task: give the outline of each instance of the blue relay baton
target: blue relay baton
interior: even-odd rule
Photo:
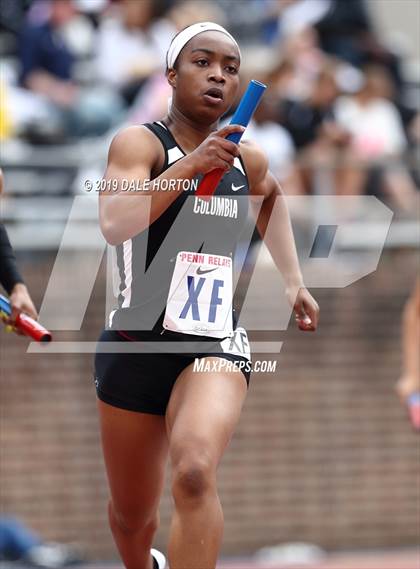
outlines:
[[[251,80],[234,114],[230,123],[240,125],[246,127],[259,103],[267,85],[255,80]],[[205,175],[195,193],[198,196],[209,199],[216,189],[225,172],[223,169],[215,169]],[[226,139],[238,144],[241,138],[243,133],[239,133],[235,132],[227,136]]]

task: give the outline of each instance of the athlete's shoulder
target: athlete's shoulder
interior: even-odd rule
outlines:
[[[162,151],[161,145],[157,137],[144,125],[133,125],[121,129],[114,137],[111,143],[109,153],[109,162],[112,162],[128,166],[135,162],[143,161],[152,162],[156,160]]]
[[[251,140],[246,140],[240,143],[240,148],[241,156],[244,162],[248,177],[250,186],[252,188],[256,187],[259,183],[263,181],[268,171],[268,159],[266,154],[258,144]]]

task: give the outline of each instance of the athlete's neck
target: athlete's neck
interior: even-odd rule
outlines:
[[[163,118],[164,122],[183,149],[188,153],[193,151],[208,137],[210,133],[218,129],[218,123],[209,124],[203,123],[200,124],[192,120],[186,116],[178,109],[173,104],[168,114]]]

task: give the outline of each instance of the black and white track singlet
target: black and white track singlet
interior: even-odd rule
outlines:
[[[248,181],[242,159],[235,157],[234,166],[225,174],[212,198],[206,201],[194,196],[194,184],[186,191],[182,191],[166,210],[145,230],[116,247],[116,281],[118,285],[118,308],[109,315],[109,327],[114,330],[151,331],[160,333],[167,327],[163,324],[170,297],[176,304],[174,310],[179,318],[189,319],[196,327],[194,333],[209,336],[206,332],[208,323],[215,322],[223,308],[224,297],[230,284],[224,281],[223,265],[230,265],[234,271],[237,245],[246,225],[248,213]],[[165,161],[162,170],[156,177],[186,155],[162,121],[144,125],[162,142],[165,153]],[[186,276],[183,292],[176,288],[178,275],[183,276],[183,267],[187,267],[189,261],[194,261],[194,273]],[[234,329],[237,324],[232,304],[230,314]],[[151,198],[144,198],[146,208]]]

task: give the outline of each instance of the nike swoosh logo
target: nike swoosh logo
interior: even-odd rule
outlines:
[[[237,191],[246,186],[244,185],[236,186],[232,183],[231,187],[232,191],[236,192]]]
[[[201,267],[199,267],[196,272],[198,275],[204,274],[217,270],[217,267],[215,268],[210,269],[206,270],[201,269]]]

